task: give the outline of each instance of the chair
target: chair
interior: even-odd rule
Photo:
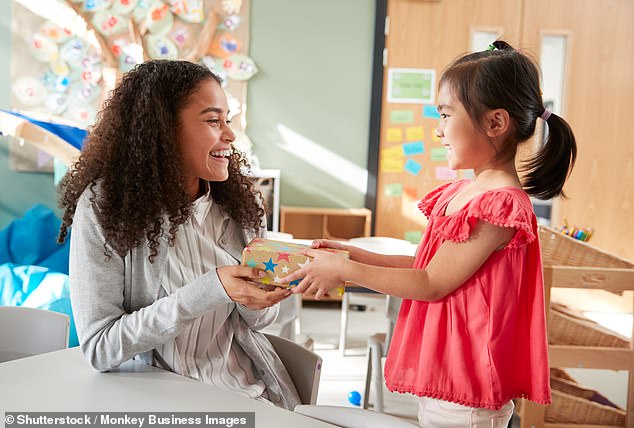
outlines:
[[[401,305],[402,299],[391,296],[386,296],[386,302],[385,313],[388,323],[386,333],[378,333],[370,336],[368,340],[367,359],[367,368],[365,378],[365,387],[363,399],[363,408],[367,409],[369,405],[370,385],[374,383],[374,395],[375,399],[374,410],[377,412],[383,412],[384,408],[383,397],[383,385],[384,381],[383,376],[382,358],[386,356]]]
[[[270,342],[277,353],[288,372],[299,394],[302,404],[315,404],[316,402],[321,372],[322,358],[318,355],[300,345],[281,337],[265,333],[265,335]]]
[[[0,355],[0,363],[29,356],[64,349],[68,347],[70,320],[68,315],[46,310],[25,307],[9,306],[0,306]]]
[[[394,428],[410,428],[419,426],[406,420],[390,415],[367,410],[347,407],[320,405],[300,405],[295,407],[294,411],[300,414],[345,428],[383,428],[387,427]]]
[[[295,341],[300,332],[300,314],[302,306],[302,298],[301,294],[294,294],[280,302],[280,307],[277,319],[275,320],[275,324],[280,325],[279,336],[292,341]]]

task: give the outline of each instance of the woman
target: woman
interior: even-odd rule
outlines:
[[[228,102],[218,77],[202,66],[188,62],[160,60],[141,64],[123,77],[102,109],[78,162],[61,184],[61,207],[65,210],[59,238],[62,242],[72,224],[70,267],[71,299],[82,352],[95,370],[107,371],[138,355],[146,363],[291,409],[300,402],[294,387],[271,345],[258,330],[273,322],[277,314],[277,303],[289,296],[289,292],[279,287],[271,291],[258,288],[248,280],[259,275],[259,270],[238,266],[242,249],[252,238],[263,235],[266,229],[260,196],[244,173],[247,161],[230,146],[236,137],[230,127]]]

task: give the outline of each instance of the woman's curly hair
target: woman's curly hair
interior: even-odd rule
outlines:
[[[81,195],[89,187],[92,193],[91,202],[96,210],[99,222],[105,234],[104,253],[108,259],[113,251],[122,257],[132,249],[146,242],[150,250],[150,262],[158,255],[159,239],[166,234],[169,245],[173,245],[177,230],[191,215],[192,203],[186,190],[176,137],[179,124],[179,113],[202,82],[212,79],[220,84],[220,79],[204,66],[185,61],[154,60],[141,64],[125,74],[104,105],[87,137],[81,156],[61,182],[59,206],[64,210],[63,219],[58,238],[60,243],[65,240]],[[249,168],[243,154],[232,148],[228,166],[229,178],[225,182],[209,182],[213,200],[221,205],[234,221],[247,229],[256,230],[262,227],[261,219],[264,214],[261,202],[261,193],[255,189],[252,180],[242,172]]]

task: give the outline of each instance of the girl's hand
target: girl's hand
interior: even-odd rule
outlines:
[[[329,290],[339,287],[344,280],[346,259],[340,255],[329,252],[309,249],[304,252],[305,255],[314,258],[307,265],[281,279],[282,284],[302,279],[299,284],[291,289],[293,294],[302,293],[308,295],[315,295],[315,299],[318,300],[322,297],[327,294]],[[337,242],[335,241],[326,241],[329,242]]]
[[[329,248],[343,250],[347,250],[348,248],[346,245],[339,241],[323,239],[315,239],[311,244],[311,248],[317,249],[318,248]]]
[[[281,287],[277,287],[270,291],[264,290],[248,280],[260,278],[263,272],[259,269],[245,266],[223,266],[216,269],[218,276],[227,294],[232,300],[245,306],[250,309],[263,309],[271,306],[290,296],[290,291]]]

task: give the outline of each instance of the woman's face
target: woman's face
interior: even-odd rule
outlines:
[[[227,97],[221,87],[213,78],[201,82],[190,96],[188,102],[179,113],[179,127],[177,134],[180,155],[187,189],[190,196],[195,199],[199,194],[200,188],[200,180],[213,181],[224,181],[228,179],[228,172],[229,156],[231,152],[231,144],[235,139],[235,135],[229,126]]]

